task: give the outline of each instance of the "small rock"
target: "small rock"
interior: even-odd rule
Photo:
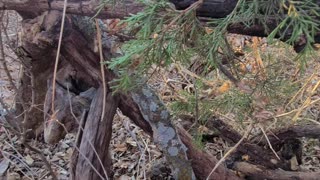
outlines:
[[[0,176],[3,176],[7,170],[10,164],[9,160],[8,160],[5,158],[1,160],[0,165]]]

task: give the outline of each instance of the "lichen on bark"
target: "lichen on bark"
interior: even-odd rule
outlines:
[[[168,162],[171,164],[171,168],[175,179],[195,179],[195,176],[191,166],[191,164],[187,158],[186,152],[187,150],[186,146],[183,144],[178,135],[176,130],[171,122],[171,117],[170,113],[166,108],[164,104],[150,87],[146,85],[142,85],[144,86],[138,88],[131,92],[134,101],[138,105],[143,116],[145,120],[149,122],[153,130],[153,134],[154,142],[160,146],[164,153]]]

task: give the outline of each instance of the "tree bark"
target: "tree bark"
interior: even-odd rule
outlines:
[[[27,0],[22,3],[18,0],[1,0],[4,1],[0,5],[0,9],[7,10],[13,10],[25,12],[33,12],[33,15],[40,15],[42,12],[50,10],[56,10],[63,11],[64,1],[62,0]],[[103,18],[118,18],[123,19],[131,14],[135,14],[143,10],[144,5],[134,0],[124,0],[116,3],[114,7],[111,3],[106,5],[99,13],[98,17]],[[234,8],[237,3],[237,0],[226,0],[222,1],[212,0],[205,0],[201,6],[197,10],[197,14],[202,17],[208,17],[219,18],[227,16]],[[71,1],[69,0],[67,7],[67,13],[83,15],[88,16],[92,16],[96,15],[98,3],[94,0],[75,0]],[[179,10],[185,9],[195,2],[197,0],[186,0],[182,1],[176,0],[170,0],[176,7]]]
[[[111,174],[111,159],[109,153],[109,144],[111,139],[112,131],[112,126],[113,118],[116,112],[117,106],[118,108],[119,98],[112,95],[112,92],[108,92],[106,102],[103,102],[103,88],[99,88],[97,91],[90,108],[82,137],[82,140],[80,145],[78,158],[75,169],[75,179],[100,179],[96,172],[93,171],[90,162],[103,177],[107,176],[106,175],[103,169],[104,167],[109,177]],[[102,112],[105,112],[104,119],[101,119]],[[104,103],[106,103],[106,107],[104,111],[102,108]]]
[[[270,170],[265,168],[261,166],[252,165],[245,162],[237,162],[235,165],[235,169],[241,172],[242,173],[246,174],[248,179],[257,180],[265,179],[272,180],[287,180],[292,179],[311,180],[318,180],[320,176],[320,172],[296,172],[284,171],[280,169],[274,170]]]
[[[62,11],[64,6],[64,0],[26,0],[21,2],[20,0],[2,0],[0,3],[0,10],[15,10],[19,12],[22,12],[22,16],[26,18],[33,18],[41,14],[46,11],[55,10]],[[105,6],[101,12],[100,12],[98,17],[103,18],[109,19],[114,18],[118,18],[123,19],[131,14],[135,14],[139,12],[143,9],[143,4],[139,3],[134,0],[126,0],[116,4],[115,8],[110,4]],[[86,16],[94,16],[97,12],[97,8],[99,4],[99,1],[93,0],[69,0],[67,7],[67,13],[72,14],[76,14]]]

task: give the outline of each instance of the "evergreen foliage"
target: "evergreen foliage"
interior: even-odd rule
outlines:
[[[191,56],[198,55],[206,61],[208,66],[212,66],[217,67],[217,63],[221,62],[221,54],[228,56],[232,58],[233,53],[229,43],[226,41],[227,29],[230,24],[241,23],[251,26],[257,23],[265,26],[266,33],[270,34],[268,38],[271,42],[276,37],[280,39],[287,39],[286,42],[292,45],[302,36],[306,37],[307,41],[304,53],[313,49],[312,45],[314,42],[315,33],[319,31],[319,7],[313,0],[301,1],[255,0],[250,1],[246,0],[239,0],[233,12],[224,18],[215,19],[211,19],[205,24],[200,22],[196,15],[196,10],[198,6],[189,7],[188,9],[180,11],[175,10],[172,4],[165,0],[154,1],[140,0],[146,7],[143,12],[128,17],[124,22],[127,23],[132,35],[135,35],[136,39],[127,42],[123,50],[125,55],[114,59],[110,62],[109,67],[119,72],[121,78],[124,82],[119,85],[120,88],[127,88],[132,86],[123,84],[129,82],[142,75],[146,75],[151,66],[155,64],[162,67],[166,67],[174,62],[187,63]],[[271,21],[277,22],[278,26],[271,31],[270,26],[266,23]],[[210,33],[206,33],[206,29],[209,26],[214,30]],[[103,3],[115,3],[115,1],[110,1],[104,0]],[[128,79],[128,72],[132,78]]]
[[[237,119],[242,120],[252,116],[257,107],[254,101],[254,93],[272,99],[266,107],[272,109],[273,105],[284,105],[299,87],[283,75],[283,67],[288,63],[271,55],[271,58],[263,57],[267,59],[265,77],[261,79],[261,72],[241,75],[232,46],[227,39],[228,33],[228,27],[232,24],[240,23],[250,27],[257,24],[263,26],[268,37],[268,43],[279,43],[276,39],[280,39],[290,45],[298,43],[302,36],[306,38],[306,46],[298,55],[296,59],[300,60],[301,67],[306,66],[306,60],[313,51],[314,38],[320,27],[320,10],[316,0],[297,1],[291,0],[239,0],[233,11],[226,17],[216,19],[212,18],[201,22],[196,15],[196,10],[201,3],[195,3],[185,10],[176,10],[172,4],[166,0],[140,0],[146,7],[143,11],[128,18],[122,22],[127,24],[128,32],[136,38],[127,42],[122,46],[123,56],[112,59],[107,65],[117,73],[120,78],[116,80],[114,88],[117,90],[128,91],[145,82],[158,70],[169,67],[172,63],[178,63],[188,67],[191,62],[191,58],[197,56],[200,62],[205,62],[204,74],[215,69],[220,69],[223,59],[229,60],[228,71],[238,78],[243,79],[254,79],[255,83],[251,83],[252,94],[247,94],[238,89],[233,89],[217,97],[200,99],[197,94],[183,91],[179,93],[184,100],[177,100],[172,102],[170,108],[176,113],[186,113],[199,114],[198,120],[204,121],[215,112],[227,113],[231,112],[237,115]],[[209,87],[200,80],[197,86],[201,91]],[[111,1],[102,1],[107,4]]]

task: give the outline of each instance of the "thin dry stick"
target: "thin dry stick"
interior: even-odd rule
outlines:
[[[314,123],[318,125],[320,125],[320,122],[317,121],[309,118],[302,118],[304,119]]]
[[[102,78],[103,92],[103,104],[101,118],[101,122],[103,121],[105,113],[106,100],[106,96],[107,92],[106,91],[105,74],[103,60],[104,62],[102,47],[101,36],[101,32],[98,21],[96,18],[95,20],[97,32],[97,37],[99,49],[100,62],[100,66]]]
[[[151,158],[151,156],[148,146],[147,141],[146,143],[142,137],[141,139],[145,147],[144,150],[143,154],[145,154],[145,152],[148,152],[149,161],[151,161],[150,156]],[[142,157],[144,158],[143,161],[144,166],[143,167],[144,179],[148,179],[146,177],[146,168],[145,164],[146,160],[145,159],[145,155]],[[139,160],[140,162],[141,157]]]
[[[289,112],[288,112],[275,116],[275,118],[277,118],[289,115],[300,110],[300,107],[299,109],[295,109]],[[316,99],[312,101],[308,104],[301,107],[302,109],[302,110],[308,107],[309,107],[314,104],[320,101],[320,98]]]
[[[313,88],[311,92],[309,94],[306,100],[305,100],[303,104],[298,110],[294,117],[293,116],[292,122],[295,123],[303,110],[306,105],[307,107],[311,105],[311,97],[318,88],[320,85],[320,79]]]
[[[20,167],[25,169],[30,172],[30,174],[32,177],[32,179],[36,179],[34,177],[34,173],[29,165],[25,162],[25,158],[19,153],[16,156],[15,154],[11,152],[11,153],[5,151],[1,151],[0,149],[0,153],[4,155],[8,155],[8,157],[6,156],[4,156],[6,159],[10,161],[10,163],[12,163],[16,165],[18,165],[17,168],[20,165]],[[9,146],[16,152],[18,152],[12,145]],[[12,159],[13,158],[17,161],[14,163],[14,161]],[[27,176],[23,171],[22,173],[26,176]],[[5,141],[8,145],[9,143]],[[30,179],[29,176],[28,178]]]
[[[78,147],[80,146],[83,133],[83,131],[86,121],[88,111],[85,109],[82,113],[80,121],[80,123],[73,113],[72,107],[70,107],[70,109],[71,113],[76,120],[79,126],[79,128],[77,133],[76,138],[74,145]],[[69,102],[71,102],[70,100],[69,98]]]
[[[34,175],[32,171],[29,166],[25,163],[23,159],[15,155],[9,153],[5,151],[1,151],[0,149],[0,152],[6,160],[7,159],[11,164],[11,166],[16,166],[14,167],[18,169],[17,170],[23,174],[26,178],[34,180]],[[23,164],[28,171],[32,172],[31,175],[33,177],[30,177],[26,174],[24,170],[22,170],[20,164],[17,163],[19,162]],[[18,162],[16,162],[10,159],[13,158],[17,160]],[[8,158],[7,156],[8,154]]]
[[[36,148],[29,145],[25,140],[26,130],[25,126],[27,118],[27,114],[29,113],[24,113],[23,128],[23,132],[22,134],[14,130],[14,128],[9,125],[11,124],[8,124],[11,131],[15,133],[16,135],[21,137],[21,143],[26,147],[32,151],[38,154],[42,160],[44,162],[47,169],[50,173],[52,177],[53,180],[57,180],[57,178],[49,163],[46,158],[39,149]],[[26,104],[23,101],[22,99],[22,105],[23,104]],[[19,96],[21,99],[23,98],[20,96]],[[24,106],[23,108],[25,108]]]
[[[287,104],[284,109],[285,109],[296,99],[299,94],[303,92],[306,88],[306,87],[310,81],[314,78],[315,74],[314,72],[309,78],[308,80],[307,78],[307,80],[304,84],[296,93]]]
[[[247,137],[251,131],[253,127],[252,121],[251,123],[247,129],[247,130],[243,136],[237,143],[237,144],[228,151],[218,162],[212,170],[206,179],[207,180],[209,180],[210,177],[213,173],[219,166],[222,162],[224,162],[227,157],[234,151],[237,149],[237,148],[242,142],[246,137],[247,139]]]
[[[31,86],[31,94],[32,92],[31,97],[31,103],[29,111],[30,113],[33,108],[34,108],[35,104],[35,95],[36,97],[35,92],[35,85],[34,76],[32,72],[30,72]]]
[[[14,90],[15,91],[17,92],[18,90],[11,75],[6,62],[5,58],[5,54],[3,44],[2,33],[2,29],[0,26],[0,45],[1,55],[0,59],[2,63],[2,65],[10,84]],[[2,16],[1,18],[0,20],[2,20]]]
[[[58,45],[56,57],[55,63],[54,70],[52,89],[52,110],[53,114],[55,112],[54,107],[55,95],[56,79],[58,66],[60,53],[61,47],[62,38],[63,34],[65,19],[66,14],[67,0],[64,0],[64,5],[62,19],[61,27],[60,32]]]
[[[137,138],[135,133],[132,131],[130,129],[129,125],[129,121],[127,121],[124,123],[125,128],[130,135],[136,142],[141,155],[138,161],[137,172],[140,172],[140,162],[143,161],[143,168],[145,164],[145,147],[143,150],[142,147]],[[139,175],[138,173],[137,178]]]
[[[262,126],[260,124],[258,125],[261,130],[263,133],[268,143],[269,147],[278,159],[281,160],[280,158],[275,151],[272,146],[269,140],[269,139],[266,134]]]
[[[58,179],[55,174],[51,167],[50,163],[48,162],[46,158],[43,154],[42,151],[36,148],[31,146],[27,143],[22,144],[32,151],[37,153],[37,155],[38,153],[41,159],[45,164],[45,167],[46,165],[48,171],[49,171],[51,175],[53,180],[58,180]]]
[[[31,171],[30,167],[23,161],[24,157],[13,145],[14,144],[7,142],[6,140],[4,141],[6,145],[10,146],[17,155],[15,155],[16,159],[17,159],[30,171]],[[9,155],[11,156],[10,153]],[[5,152],[4,150],[3,152]]]
[[[85,160],[89,163],[90,167],[95,171],[100,178],[104,180],[105,179],[98,171],[86,156],[85,153],[84,155],[76,145],[75,148],[79,153],[79,154],[83,156]],[[68,131],[64,125],[58,121],[55,121],[58,123],[63,127],[64,131],[68,133]],[[108,180],[108,178],[106,179]]]

